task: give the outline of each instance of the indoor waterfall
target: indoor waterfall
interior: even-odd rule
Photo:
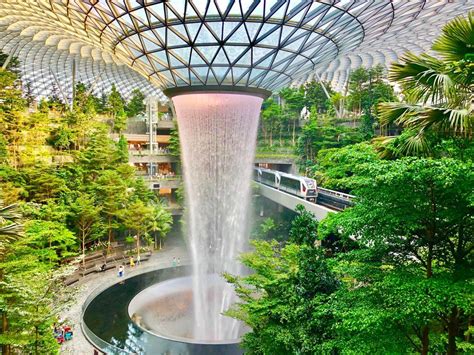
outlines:
[[[248,238],[247,217],[250,201],[250,187],[256,140],[258,121],[262,98],[242,93],[194,93],[174,96],[173,101],[177,114],[181,144],[187,205],[187,228],[194,269],[193,286],[193,304],[195,321],[194,338],[212,340],[236,339],[239,335],[240,322],[220,314],[227,310],[235,299],[233,288],[222,280],[222,286],[216,287],[215,278],[225,272],[240,274],[241,268],[236,260],[239,254],[246,249]]]

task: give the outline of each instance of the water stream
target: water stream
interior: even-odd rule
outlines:
[[[220,314],[226,311],[235,299],[232,287],[223,283],[221,287],[214,287],[209,282],[209,275],[219,275],[223,272],[238,274],[242,271],[236,259],[241,252],[246,250],[248,238],[247,216],[250,202],[250,185],[255,148],[258,120],[262,99],[258,97],[243,94],[219,93],[198,93],[175,96],[173,100],[178,120],[181,144],[188,217],[186,222],[193,263],[194,273],[193,281],[194,335],[195,339],[219,340],[236,339],[239,335],[240,322]]]

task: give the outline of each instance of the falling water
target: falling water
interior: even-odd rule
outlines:
[[[243,94],[217,93],[198,93],[177,96],[173,98],[179,124],[188,212],[189,216],[187,226],[194,268],[193,289],[194,316],[195,320],[194,337],[198,339],[217,340],[236,339],[239,334],[239,322],[220,314],[229,308],[235,298],[232,287],[222,282],[221,287],[216,287],[215,278],[225,272],[239,274],[241,270],[236,258],[245,249],[248,238],[246,218],[250,200],[250,185],[254,155],[258,120],[262,99],[258,97]]]

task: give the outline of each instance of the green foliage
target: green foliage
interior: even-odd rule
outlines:
[[[151,218],[148,222],[149,226],[149,232],[153,233],[155,237],[154,244],[154,248],[158,247],[156,239],[156,235],[158,235],[159,241],[159,249],[163,248],[162,247],[162,242],[165,237],[170,231],[173,223],[173,219],[171,213],[163,208],[164,207],[158,204],[152,205]]]
[[[170,227],[171,216],[157,201],[142,179],[136,177],[134,168],[128,164],[127,142],[122,135],[116,144],[109,136],[110,130],[95,113],[104,111],[96,108],[107,101],[93,96],[88,87],[80,83],[76,87],[74,109],[70,111],[57,110],[59,104],[64,108],[54,87],[52,96],[40,104],[40,112],[30,113],[26,111],[17,75],[8,71],[0,71],[0,198],[9,204],[18,202],[22,216],[15,209],[15,205],[0,205],[0,314],[2,318],[0,329],[0,342],[2,346],[2,353],[51,354],[58,352],[58,345],[53,336],[51,326],[69,303],[73,289],[64,287],[64,279],[70,272],[71,259],[80,249],[83,259],[91,243],[107,234],[109,242],[120,235],[116,231],[131,228],[133,232],[140,232],[145,240],[149,230],[159,231],[163,239]],[[128,220],[122,220],[123,211],[136,206],[139,213],[149,211],[142,216],[130,216]],[[116,109],[119,95],[115,91],[110,101]],[[129,221],[139,217],[146,231]],[[19,223],[23,214],[25,220],[23,228]]]
[[[276,235],[277,225],[275,222],[275,220],[269,217],[264,220],[263,221],[258,227],[258,228],[253,235],[254,240],[255,239],[259,239],[266,240],[278,239]]]
[[[336,124],[335,120],[331,119],[318,119],[314,113],[310,117],[303,127],[299,136],[296,147],[296,151],[299,157],[299,162],[300,168],[309,168],[314,164],[314,160],[320,150],[324,149],[341,147],[363,141],[363,137],[357,129]]]
[[[128,163],[129,156],[128,153],[128,143],[124,135],[120,135],[119,140],[117,143],[117,161],[122,164],[124,163]]]
[[[347,98],[347,105],[350,110],[357,113],[362,119],[361,131],[366,138],[371,138],[374,134],[375,117],[377,114],[377,105],[382,102],[390,101],[394,101],[395,97],[393,89],[390,84],[386,83],[384,69],[381,65],[371,68],[365,68],[361,67],[351,72],[348,85],[349,90],[349,94]]]
[[[145,112],[145,103],[144,105],[145,95],[138,89],[134,89],[132,92],[132,96],[130,100],[126,106],[126,113],[127,117],[134,117],[141,113]]]
[[[120,133],[126,128],[126,122],[127,116],[125,112],[125,102],[121,95],[117,90],[115,84],[113,84],[110,92],[107,98],[107,111],[113,120],[114,126],[114,130]]]
[[[76,244],[76,237],[71,231],[67,229],[65,225],[59,222],[38,220],[30,220],[25,225],[25,236],[32,253],[36,254],[39,260],[44,263],[49,263],[56,264],[61,260],[75,255]]]
[[[319,184],[327,188],[343,192],[350,192],[354,187],[355,180],[354,178],[360,165],[378,160],[378,157],[373,147],[367,143],[358,143],[360,144],[351,145],[341,148],[326,149],[319,152],[317,159],[317,164],[312,167],[312,174]]]
[[[13,72],[17,73],[20,63],[20,62],[16,56],[12,56],[9,61],[6,67],[7,70]],[[9,54],[4,53],[0,51],[0,67],[3,67],[9,56]]]
[[[420,56],[409,52],[402,58],[402,62],[393,65],[389,76],[391,80],[399,83],[407,102],[399,103],[392,102],[380,105],[381,114],[380,118],[381,124],[389,124],[394,123],[416,133],[410,136],[406,146],[406,151],[410,154],[418,154],[427,150],[425,145],[426,135],[431,132],[449,137],[464,137],[472,139],[472,131],[474,124],[474,116],[472,112],[472,90],[474,61],[465,54],[472,52],[474,33],[474,14],[470,12],[467,16],[458,18],[447,24],[442,30],[442,34],[435,42],[432,48],[437,54],[437,58],[423,52]]]
[[[321,83],[315,80],[306,83],[301,89],[304,93],[304,106],[310,108],[318,113],[326,113],[331,106],[331,102],[330,97],[334,95],[334,92],[331,87],[330,83],[324,82]],[[329,96],[329,98],[326,94],[322,86],[323,84]]]
[[[73,106],[74,111],[79,112],[90,115],[94,115],[96,112],[96,101],[94,96],[90,92],[90,87],[83,83],[80,82],[76,84],[75,90],[75,94]]]
[[[55,321],[58,314],[68,303],[68,297],[63,291],[62,283],[64,278],[70,271],[66,269],[57,267],[57,263],[67,256],[72,254],[68,251],[75,242],[74,236],[61,225],[54,222],[27,221],[24,235],[20,224],[22,217],[13,206],[0,207],[0,311],[2,318],[2,326],[0,334],[0,342],[2,346],[2,352],[35,353],[57,353],[58,345],[51,331],[51,324]],[[69,297],[73,294],[69,289]]]
[[[297,215],[293,220],[291,224],[291,228],[289,234],[289,241],[296,244],[303,245],[314,246],[317,239],[317,233],[318,223],[313,213],[307,211],[302,205],[296,205],[296,211]]]
[[[168,147],[170,154],[176,157],[180,157],[181,150],[180,149],[180,143],[178,127],[175,123],[175,127],[171,130],[170,135],[169,143]]]
[[[325,343],[333,336],[328,330],[333,321],[331,312],[325,309],[324,305],[335,290],[339,287],[339,283],[328,268],[320,250],[305,245],[289,244],[282,248],[275,242],[255,241],[251,243],[256,251],[243,255],[241,259],[244,265],[252,269],[255,273],[242,278],[229,275],[225,275],[228,281],[233,284],[241,300],[228,314],[245,322],[253,330],[244,336],[242,344],[248,354],[305,354],[326,353]]]
[[[469,319],[473,312],[472,255],[474,240],[473,205],[474,177],[472,163],[445,158],[440,160],[407,158],[394,161],[377,161],[362,165],[359,170],[354,192],[358,197],[355,206],[332,217],[330,223],[322,223],[319,232],[322,238],[336,228],[345,239],[355,238],[360,250],[339,255],[337,270],[341,278],[346,279],[346,287],[337,293],[331,306],[336,317],[342,321],[333,329],[337,336],[333,347],[349,353],[366,353],[370,352],[399,353],[411,348],[415,353],[427,348],[431,352],[455,351],[457,345],[466,341],[462,334],[468,330]],[[427,341],[420,341],[425,333]]]

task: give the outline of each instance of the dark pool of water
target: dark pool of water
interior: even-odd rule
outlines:
[[[231,355],[244,354],[238,344],[199,344],[180,342],[162,338],[143,330],[133,323],[128,314],[128,306],[133,297],[141,291],[150,286],[159,282],[178,277],[191,275],[191,267],[187,266],[178,267],[163,269],[149,272],[129,278],[108,288],[95,297],[88,305],[83,316],[83,321],[86,327],[85,333],[94,344],[102,350],[109,354],[123,354],[127,353],[144,354],[190,354],[201,355],[208,354],[212,355],[217,354]]]

